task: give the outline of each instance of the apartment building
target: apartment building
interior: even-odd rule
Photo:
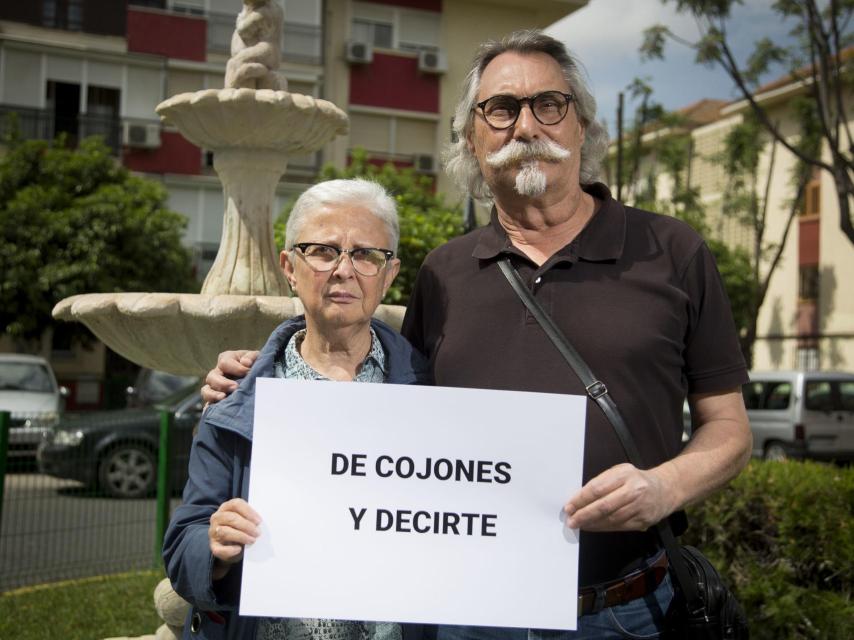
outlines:
[[[832,177],[825,171],[815,171],[807,186],[805,197],[795,204],[796,216],[784,243],[781,259],[772,276],[767,294],[759,315],[753,367],[758,370],[797,368],[832,370],[854,370],[854,301],[847,278],[854,272],[854,246],[840,229],[838,200]],[[754,251],[754,231],[734,217],[723,214],[725,195],[730,183],[721,156],[727,135],[750,111],[747,101],[704,100],[680,110],[691,136],[691,160],[681,177],[698,189],[713,233],[727,244]],[[768,138],[760,156],[757,193],[764,199],[767,192],[767,213],[766,244],[780,244],[795,194],[791,178],[796,156]],[[808,88],[804,83],[785,77],[760,87],[754,97],[791,143],[798,139],[799,128],[793,108],[794,100],[807,94]],[[674,180],[652,155],[642,160],[641,180],[652,177],[659,200],[669,200]],[[656,137],[670,135],[666,129],[646,133],[644,139],[650,144]],[[765,274],[773,252],[768,250],[763,256],[762,270]],[[831,162],[826,143],[822,152],[824,160]],[[849,102],[846,110],[850,114],[853,105]]]
[[[94,134],[101,134],[123,164],[133,171],[162,182],[169,192],[169,206],[189,218],[184,241],[192,251],[199,278],[209,270],[220,242],[224,204],[221,186],[213,170],[212,153],[191,144],[172,128],[161,123],[154,110],[162,100],[179,93],[222,87],[236,15],[242,7],[240,0],[39,0],[0,3],[0,124],[13,111],[26,137],[50,139],[62,131],[73,141]],[[436,177],[438,191],[460,199],[439,169],[440,150],[449,139],[452,114],[462,80],[479,43],[519,28],[545,27],[586,4],[588,0],[542,0],[534,5],[520,0],[278,0],[285,10],[281,71],[288,79],[290,91],[328,99],[349,112],[351,131],[312,155],[292,158],[276,192],[275,212],[312,182],[325,161],[344,167],[353,148],[364,148],[375,163],[391,162]],[[102,402],[105,371],[103,346],[93,352],[52,348],[47,340],[43,352],[51,358],[64,385],[87,391],[71,398],[70,406],[96,406]]]

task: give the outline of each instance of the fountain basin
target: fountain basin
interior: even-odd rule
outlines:
[[[318,149],[338,135],[345,134],[349,131],[348,117],[342,110],[329,101],[283,91],[244,89],[209,89],[196,92],[178,94],[157,105],[156,111],[166,122],[175,125],[187,139],[199,146],[215,150],[239,148],[258,150],[267,149],[280,151],[289,156],[309,153]]]
[[[95,335],[115,352],[142,366],[181,375],[203,375],[213,367],[220,352],[232,349],[257,349],[263,345],[275,327],[286,319],[303,313],[303,305],[297,297],[158,293],[104,293],[72,296],[59,302],[53,309],[53,316],[61,320],[83,322]],[[395,305],[380,305],[375,316],[399,330],[406,307]]]

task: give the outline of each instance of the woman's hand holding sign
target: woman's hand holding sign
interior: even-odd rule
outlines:
[[[242,559],[245,545],[254,543],[260,533],[258,526],[262,520],[244,499],[236,498],[223,503],[211,517],[208,531],[210,550],[215,559],[212,576],[213,580],[219,580],[227,574],[231,566]]]

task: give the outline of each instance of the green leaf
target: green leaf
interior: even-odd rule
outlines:
[[[190,269],[190,253],[180,242],[187,219],[166,208],[166,193],[161,184],[133,176],[117,162],[100,138],[83,139],[76,150],[68,149],[59,139],[52,144],[37,140],[14,140],[0,161],[0,317],[5,335],[20,341],[38,341],[54,322],[50,314],[56,303],[68,296],[84,293],[131,291],[189,291],[199,289]],[[69,324],[72,338],[86,343],[92,337],[81,324]]]
[[[665,42],[670,32],[668,28],[661,24],[657,24],[645,29],[643,33],[643,40],[640,49],[641,60],[645,61],[657,59],[663,59]]]
[[[748,64],[743,74],[748,83],[755,85],[759,83],[761,76],[769,70],[773,64],[782,63],[787,59],[787,50],[775,44],[769,38],[763,38],[757,42],[753,52],[748,60]]]
[[[696,63],[710,66],[719,61],[721,57],[723,39],[723,35],[717,28],[710,28],[701,38],[696,46]]]

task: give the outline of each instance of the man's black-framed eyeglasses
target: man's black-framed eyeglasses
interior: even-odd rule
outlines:
[[[544,125],[555,125],[562,121],[567,115],[569,103],[575,98],[572,94],[555,91],[546,91],[533,96],[518,98],[511,95],[495,95],[475,105],[481,111],[487,123],[495,129],[507,129],[515,124],[521,111],[523,104],[527,103],[537,121]]]
[[[344,254],[348,254],[355,271],[364,276],[376,276],[394,256],[394,251],[380,248],[364,248],[360,247],[347,249],[321,243],[313,243],[307,242],[294,245],[310,268],[318,272],[327,272],[333,270],[338,264]]]

